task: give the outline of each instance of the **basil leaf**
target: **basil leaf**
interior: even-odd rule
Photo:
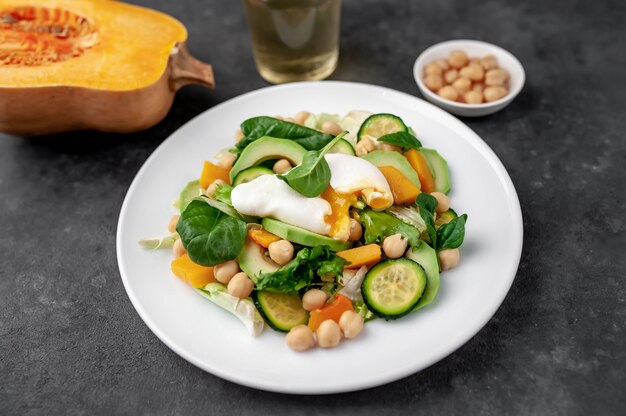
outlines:
[[[293,123],[276,119],[272,117],[262,116],[249,119],[241,123],[241,128],[244,138],[235,147],[240,151],[254,141],[264,136],[293,140],[308,150],[318,150],[322,148],[332,140],[333,136],[310,128]]]
[[[437,250],[458,248],[463,243],[465,232],[465,224],[467,220],[467,214],[464,214],[459,217],[455,218],[448,223],[441,226],[437,231]]]
[[[410,148],[419,150],[422,146],[421,142],[413,135],[410,133],[401,131],[384,135],[378,138],[378,141],[386,142],[387,143],[401,147],[405,150],[412,149]]]
[[[334,144],[344,136],[348,132],[344,132],[337,136],[322,149],[318,151],[308,151],[305,155],[301,163],[283,175],[278,177],[285,180],[290,187],[306,197],[317,197],[327,188],[330,182],[331,174],[328,164],[323,156],[332,148]]]
[[[360,222],[365,229],[364,234],[365,244],[375,243],[382,244],[385,237],[399,233],[408,240],[409,244],[413,247],[417,247],[420,243],[421,232],[416,228],[387,213],[374,211],[370,209],[366,209],[359,213]]]
[[[196,263],[205,266],[213,266],[236,258],[243,247],[246,235],[246,225],[243,221],[225,214],[201,200],[196,199],[191,201],[182,213],[176,228],[183,244],[191,260]]]
[[[416,199],[415,204],[418,206],[420,215],[424,221],[426,225],[426,231],[430,241],[430,245],[435,249],[437,242],[437,232],[435,226],[434,213],[437,206],[437,200],[432,196],[428,194],[424,193],[420,193]]]
[[[299,290],[310,286],[316,276],[320,277],[329,275],[336,276],[340,275],[343,271],[343,267],[348,264],[345,260],[338,256],[325,246],[318,246],[311,248],[304,248],[298,252],[295,258],[275,272],[269,273],[262,273],[257,280],[255,290],[271,289],[272,291],[284,293],[297,293]]]

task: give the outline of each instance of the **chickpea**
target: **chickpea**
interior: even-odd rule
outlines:
[[[230,170],[232,167],[236,159],[236,155],[229,153],[227,153],[220,158],[219,163],[223,168]]]
[[[316,331],[317,335],[318,345],[322,348],[332,348],[337,346],[341,340],[342,336],[340,326],[333,319],[329,319],[322,322]]]
[[[471,86],[471,82],[469,79],[462,77],[457,78],[452,84],[453,87],[457,90],[462,93],[464,93],[470,90]]]
[[[398,146],[388,143],[383,142],[379,142],[380,144],[380,150],[388,151],[392,151],[401,152],[402,148]]]
[[[280,240],[272,243],[268,246],[269,255],[272,260],[279,265],[282,266],[288,263],[293,257],[294,252],[294,248],[290,241],[284,240]]]
[[[460,73],[461,77],[467,78],[471,81],[480,81],[484,78],[485,72],[482,66],[479,64],[474,63],[467,66],[461,69]]]
[[[186,250],[183,245],[181,240],[177,239],[174,243],[173,247],[172,248],[174,257],[177,258],[181,257],[182,255],[186,254]]]
[[[472,90],[467,92],[464,95],[465,102],[469,104],[478,104],[482,103],[482,101],[483,97],[482,92]]]
[[[477,82],[479,83],[473,83],[472,85],[472,89],[470,90],[478,92],[482,94],[485,87],[483,83]]]
[[[303,295],[302,302],[303,308],[308,311],[312,311],[321,308],[326,302],[328,298],[327,293],[322,290],[318,289],[310,289]]]
[[[449,63],[444,59],[439,59],[438,61],[437,59],[434,63],[441,67],[443,71],[446,71],[451,68],[450,67]]]
[[[357,144],[355,148],[357,156],[362,156],[366,154],[375,150],[376,150],[376,145],[373,140],[372,140],[368,137],[363,137]]]
[[[391,259],[395,259],[401,257],[406,251],[408,243],[407,239],[403,238],[401,234],[397,233],[387,237],[383,241],[382,247],[386,256]]]
[[[213,271],[215,277],[217,281],[224,284],[228,284],[230,281],[240,270],[238,263],[234,260],[231,260],[224,263],[218,265],[214,267]]]
[[[364,321],[361,315],[350,310],[346,310],[341,316],[339,322],[339,326],[341,327],[344,337],[350,339],[354,338],[359,335],[362,331],[364,326]]]
[[[254,282],[243,272],[239,272],[232,277],[228,283],[227,288],[228,293],[233,296],[243,299],[249,297],[252,292],[254,288]]]
[[[489,70],[498,68],[498,64],[496,59],[495,56],[491,55],[485,55],[480,61],[481,64],[485,70],[485,71],[489,71]]]
[[[206,196],[211,197],[213,196],[218,186],[224,185],[225,183],[222,179],[217,179],[208,186],[204,193]]]
[[[362,236],[363,231],[360,222],[356,220],[351,218],[350,221],[350,226],[349,241],[358,241]]]
[[[460,260],[460,250],[457,248],[453,249],[446,249],[439,251],[438,255],[440,264],[443,271],[449,270],[457,266]]]
[[[464,67],[468,62],[468,57],[464,51],[458,50],[453,50],[449,55],[448,59],[448,63],[453,67],[458,69]]]
[[[310,116],[310,112],[304,111],[300,111],[294,116],[295,122],[298,124],[303,125]]]
[[[426,65],[424,69],[424,75],[426,76],[434,74],[435,75],[441,75],[443,72],[443,68],[435,63],[431,63],[427,65]]]
[[[477,64],[481,65],[480,64],[480,58],[476,57],[471,57],[473,58],[469,58],[468,65]]]
[[[322,124],[322,132],[329,134],[336,135],[340,134],[343,131],[341,127],[336,123],[332,121],[327,121]]]
[[[178,222],[180,218],[180,215],[173,215],[170,219],[170,220],[167,227],[168,232],[173,233],[176,231],[176,227]]]
[[[295,119],[291,117],[288,117],[283,120],[291,123],[295,123]]]
[[[292,166],[289,160],[283,158],[283,159],[278,160],[273,166],[273,171],[278,174],[284,173],[292,168]]]
[[[508,79],[510,74],[506,70],[501,68],[493,69],[486,72],[485,77],[485,84],[488,86],[503,86]]]
[[[297,325],[291,329],[285,338],[288,347],[297,352],[302,352],[314,347],[315,345],[315,341],[314,336],[312,330],[308,326],[304,325]]]
[[[457,90],[457,89],[452,86],[445,86],[438,91],[438,95],[445,99],[449,100],[454,101],[458,98],[459,94]]]
[[[486,88],[485,88],[484,92],[483,92],[485,100],[485,101],[490,102],[495,101],[507,95],[508,92],[507,89],[502,86],[490,86]]]
[[[424,83],[429,90],[437,92],[443,85],[443,79],[441,75],[435,74],[429,74],[431,75],[427,75],[424,79]]]
[[[451,69],[447,71],[446,71],[444,75],[445,82],[449,84],[452,84],[459,76],[459,71],[456,69]]]
[[[242,138],[243,140],[244,135],[241,129],[238,129],[235,134],[235,136],[234,138],[236,143],[240,142],[241,140]]]
[[[434,197],[437,201],[438,203],[435,211],[438,213],[442,213],[446,211],[450,208],[449,199],[446,195],[440,192],[433,192],[429,194]]]

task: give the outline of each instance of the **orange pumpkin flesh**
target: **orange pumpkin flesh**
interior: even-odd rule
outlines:
[[[147,128],[161,120],[169,111],[176,91],[185,84],[200,83],[210,87],[214,86],[212,67],[198,61],[189,54],[185,46],[187,31],[181,23],[168,15],[144,8],[107,0],[0,0],[0,131],[19,134],[43,134],[80,129],[94,129],[116,132],[130,132]]]

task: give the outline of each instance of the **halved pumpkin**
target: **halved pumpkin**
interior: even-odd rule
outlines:
[[[185,84],[198,83],[214,87],[212,67],[191,57],[185,46],[187,31],[179,21],[165,14],[145,8],[108,0],[0,0],[0,131],[18,134],[34,135],[81,129],[93,129],[115,132],[130,132],[147,128],[159,122],[169,111],[176,91]]]

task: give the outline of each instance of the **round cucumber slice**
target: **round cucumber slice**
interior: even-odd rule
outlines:
[[[302,306],[302,301],[298,295],[279,293],[275,293],[267,291],[261,291],[256,293],[255,300],[255,304],[260,313],[262,314],[269,326],[278,331],[287,332],[295,326],[308,323],[308,313]]]
[[[368,117],[362,124],[358,133],[358,139],[359,141],[366,136],[376,139],[384,135],[402,131],[407,131],[407,127],[399,117],[391,114],[380,113],[378,114],[374,114]]]
[[[361,289],[364,300],[370,310],[376,315],[387,320],[397,319],[409,313],[417,303],[425,290],[427,282],[424,270],[418,263],[408,259],[402,259],[386,260],[379,263],[369,270],[363,282]]]
[[[240,184],[249,182],[254,179],[260,176],[268,174],[273,176],[274,172],[270,169],[265,167],[259,166],[255,166],[245,169],[238,174],[233,181],[232,186],[236,186]]]
[[[330,153],[341,153],[354,156],[356,155],[355,151],[352,145],[347,141],[343,139],[339,139],[335,145],[327,152]]]

